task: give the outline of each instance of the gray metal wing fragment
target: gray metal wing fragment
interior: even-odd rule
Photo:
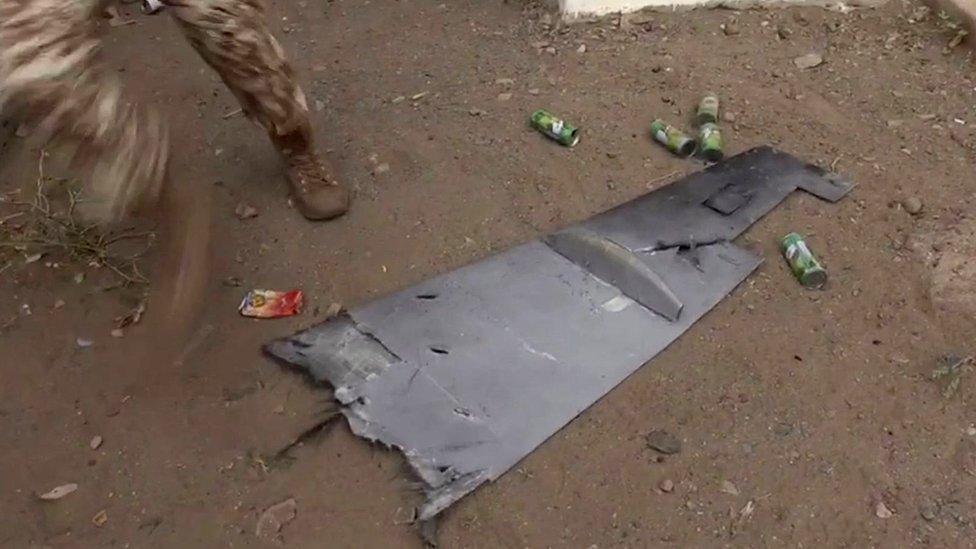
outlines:
[[[350,310],[348,314],[268,345],[266,351],[333,385],[354,434],[400,449],[426,487],[427,502],[418,511],[419,520],[431,518],[481,484],[497,478],[667,346],[737,286],[762,262],[760,258],[730,242],[798,187],[833,202],[848,192],[852,185],[774,149],[761,146],[551,236],[525,244]]]

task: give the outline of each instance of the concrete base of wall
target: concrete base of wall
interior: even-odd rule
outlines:
[[[877,7],[887,0],[559,0],[560,11],[568,18],[601,16],[612,13],[627,13],[647,8],[667,10],[716,7],[739,8],[743,9],[758,6],[795,5],[815,6],[839,9],[862,7]],[[960,1],[976,1],[976,0],[956,0]]]

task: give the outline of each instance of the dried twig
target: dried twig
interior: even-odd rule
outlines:
[[[82,222],[77,218],[76,209],[81,200],[79,190],[71,188],[63,181],[57,181],[45,175],[44,164],[46,154],[43,150],[39,157],[37,170],[38,174],[34,195],[29,201],[5,201],[6,204],[26,208],[26,210],[3,217],[2,221],[28,215],[30,220],[15,233],[6,230],[5,239],[0,240],[0,248],[11,248],[22,251],[31,246],[60,250],[83,263],[106,267],[121,279],[123,286],[134,284],[146,284],[148,280],[137,267],[138,260],[152,247],[155,233],[144,231],[106,231],[94,224]],[[117,243],[132,240],[146,240],[145,248],[133,254],[124,256],[110,249]],[[56,182],[64,184],[64,209],[55,209],[52,205],[50,184]]]

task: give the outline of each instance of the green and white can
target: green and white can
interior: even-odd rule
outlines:
[[[574,147],[580,140],[579,129],[562,119],[543,109],[534,112],[531,116],[530,121],[532,126],[544,134],[563,145],[569,147]]]
[[[720,128],[717,124],[708,122],[702,125],[699,129],[699,152],[707,161],[716,162],[721,161],[724,155],[723,150],[723,140]]]
[[[827,280],[827,274],[808,247],[802,236],[796,233],[789,233],[783,239],[781,245],[783,253],[793,273],[800,283],[805,287],[818,289],[823,287]]]
[[[696,118],[697,124],[702,125],[708,123],[718,123],[719,99],[717,95],[713,93],[707,93],[701,100],[698,106]]]
[[[651,125],[651,134],[654,139],[665,146],[669,151],[680,156],[689,156],[694,153],[696,146],[696,141],[677,128],[668,124],[662,120],[656,118]]]

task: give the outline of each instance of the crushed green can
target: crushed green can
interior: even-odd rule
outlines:
[[[696,118],[697,124],[702,125],[708,123],[718,123],[719,99],[717,95],[713,93],[707,93],[701,100],[698,106]]]
[[[651,123],[651,134],[654,139],[665,146],[669,151],[680,156],[689,156],[694,153],[696,146],[696,141],[677,128],[664,122],[663,120],[657,119]]]
[[[827,274],[808,247],[802,236],[796,233],[789,233],[783,239],[781,245],[784,256],[798,281],[805,287],[818,289],[823,287],[827,280]]]
[[[563,145],[570,147],[575,146],[580,140],[579,129],[542,108],[532,113],[530,120],[532,126],[544,134]]]
[[[702,125],[699,129],[699,153],[707,160],[711,162],[719,162],[723,157],[723,141],[721,131],[718,125],[709,122]]]

